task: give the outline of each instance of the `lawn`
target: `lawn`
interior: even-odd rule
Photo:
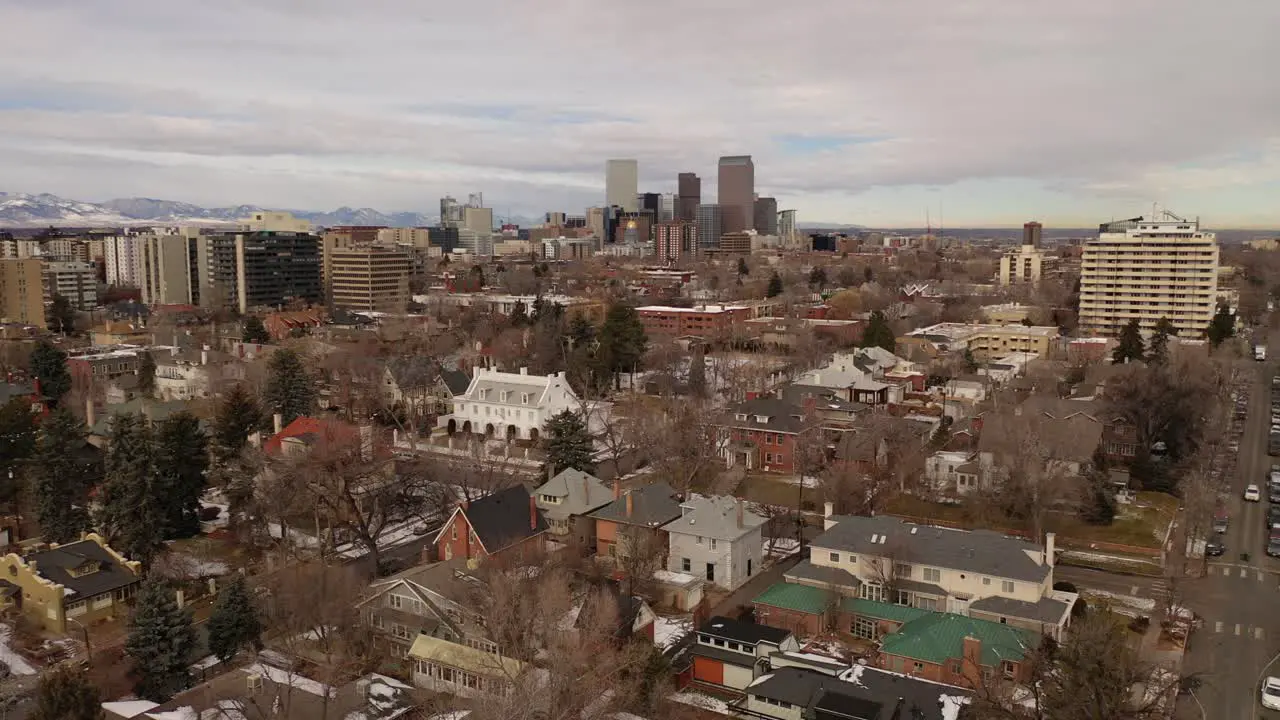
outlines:
[[[806,509],[815,510],[821,507],[821,490],[812,488],[801,489],[797,484],[788,481],[779,476],[753,472],[749,472],[738,487],[738,496],[750,502],[775,506],[781,506],[794,509],[802,498]]]

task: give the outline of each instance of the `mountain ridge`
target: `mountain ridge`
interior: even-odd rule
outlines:
[[[47,193],[35,194],[0,192],[0,228],[67,227],[105,227],[155,224],[232,225],[253,212],[268,209],[255,205],[245,205],[209,208],[189,203],[142,197],[113,199],[100,203],[83,202]],[[351,225],[382,225],[392,227],[409,227],[431,225],[437,217],[415,212],[385,213],[372,208],[355,208],[344,206],[331,211],[284,210],[320,226]]]

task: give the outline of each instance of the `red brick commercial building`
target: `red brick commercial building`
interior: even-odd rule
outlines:
[[[677,337],[692,336],[704,338],[726,337],[751,316],[751,309],[744,306],[716,305],[702,305],[691,308],[664,306],[645,306],[637,309],[637,314],[649,337]]]
[[[693,307],[674,307],[663,305],[649,305],[635,309],[648,337],[701,337],[705,338],[726,337],[737,327],[751,316],[751,308],[738,305],[700,305]]]

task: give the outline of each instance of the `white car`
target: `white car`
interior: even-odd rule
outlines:
[[[1260,502],[1261,497],[1259,487],[1255,484],[1249,484],[1244,491],[1243,497],[1245,501]]]
[[[1260,701],[1263,707],[1274,710],[1280,710],[1280,678],[1274,677],[1267,677],[1262,685],[1261,692]]]

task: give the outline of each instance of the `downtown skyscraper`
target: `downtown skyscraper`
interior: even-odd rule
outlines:
[[[722,215],[722,225],[721,232],[725,233],[742,231],[754,228],[755,200],[754,166],[751,156],[722,156],[719,161],[718,170],[718,202]]]
[[[639,210],[638,195],[638,162],[634,159],[611,159],[606,161],[606,208],[614,206],[622,208],[624,212],[633,213]]]

